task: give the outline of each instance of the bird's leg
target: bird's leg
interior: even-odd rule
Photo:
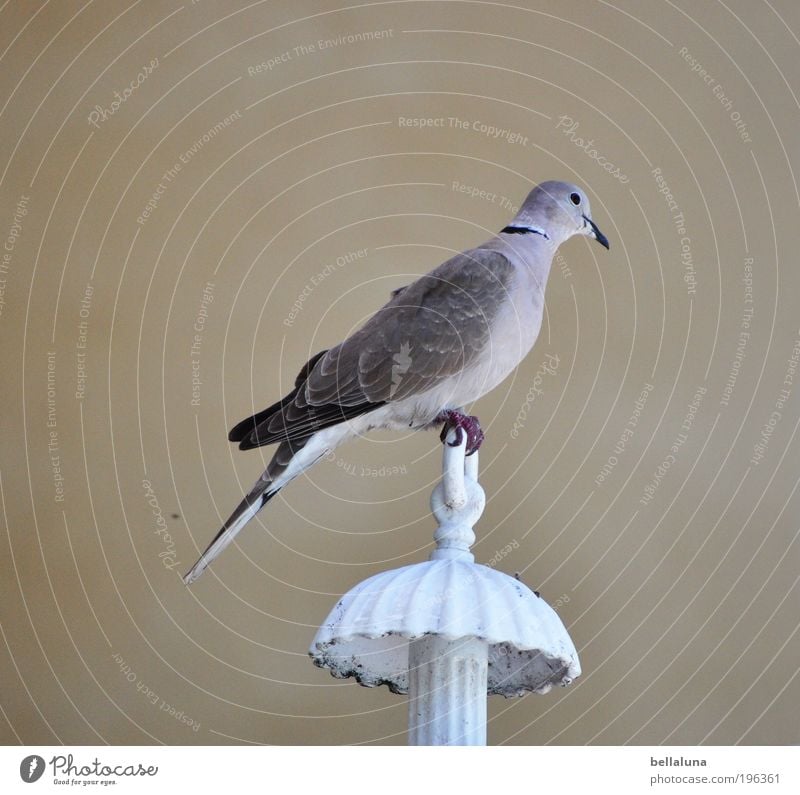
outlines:
[[[440,435],[441,442],[445,443],[448,432],[454,428],[456,432],[456,441],[448,444],[452,446],[459,446],[463,439],[462,433],[465,432],[467,436],[466,455],[471,455],[479,449],[484,439],[484,433],[476,416],[467,415],[457,410],[448,409],[440,412],[435,421],[445,423]]]

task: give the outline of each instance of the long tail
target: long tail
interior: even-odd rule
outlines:
[[[308,438],[297,441],[284,441],[280,443],[266,470],[225,523],[197,562],[183,578],[187,585],[192,584],[232,541],[240,531],[284,486],[319,460],[333,447],[350,434],[346,428],[340,427],[335,429],[327,429]]]
[[[266,504],[280,489],[269,490],[273,483],[262,476],[224,524],[197,562],[183,578],[184,582],[188,585],[197,580],[204,571],[233,540],[239,532]]]
[[[305,458],[301,453],[309,440],[300,442],[283,441],[278,447],[266,470],[224,524],[200,558],[184,577],[184,582],[188,585],[195,581],[218,555],[228,546],[243,527],[294,477],[306,468],[299,459]]]

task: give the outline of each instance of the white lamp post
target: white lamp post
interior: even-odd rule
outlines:
[[[469,549],[476,539],[472,527],[484,511],[485,493],[477,481],[478,453],[465,457],[465,440],[458,446],[444,445],[443,477],[431,496],[431,507],[439,525],[434,536],[436,546],[428,561],[378,574],[354,587],[338,602],[317,633],[309,652],[314,663],[338,678],[354,677],[360,684],[371,687],[386,684],[392,692],[409,695],[409,745],[486,745],[486,693],[519,696],[529,692],[547,693],[555,684],[567,685],[580,674],[579,658],[569,635],[555,612],[523,582],[476,562]],[[456,441],[453,430],[447,441]]]

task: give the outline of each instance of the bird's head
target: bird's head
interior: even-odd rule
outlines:
[[[542,230],[557,245],[577,234],[585,235],[593,238],[609,250],[610,245],[608,240],[592,219],[589,201],[583,190],[572,184],[559,181],[547,181],[536,186],[527,197],[513,223]]]

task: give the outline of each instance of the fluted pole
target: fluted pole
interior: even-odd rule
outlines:
[[[470,636],[447,640],[444,634],[430,634],[410,641],[408,653],[409,732],[408,741],[410,745],[486,745],[488,645],[486,641]],[[432,560],[451,559],[473,562],[474,558],[469,549],[476,539],[472,527],[482,513],[486,496],[477,482],[478,454],[465,458],[466,439],[458,446],[444,445],[442,481],[432,493],[431,506],[439,526],[435,534],[436,548],[430,556]],[[455,442],[455,432],[451,430],[446,441]],[[448,593],[441,593],[441,601],[448,599]]]
[[[465,638],[449,641],[441,636],[431,635],[411,641],[409,645],[409,745],[447,745],[486,746],[488,644],[476,638]]]

